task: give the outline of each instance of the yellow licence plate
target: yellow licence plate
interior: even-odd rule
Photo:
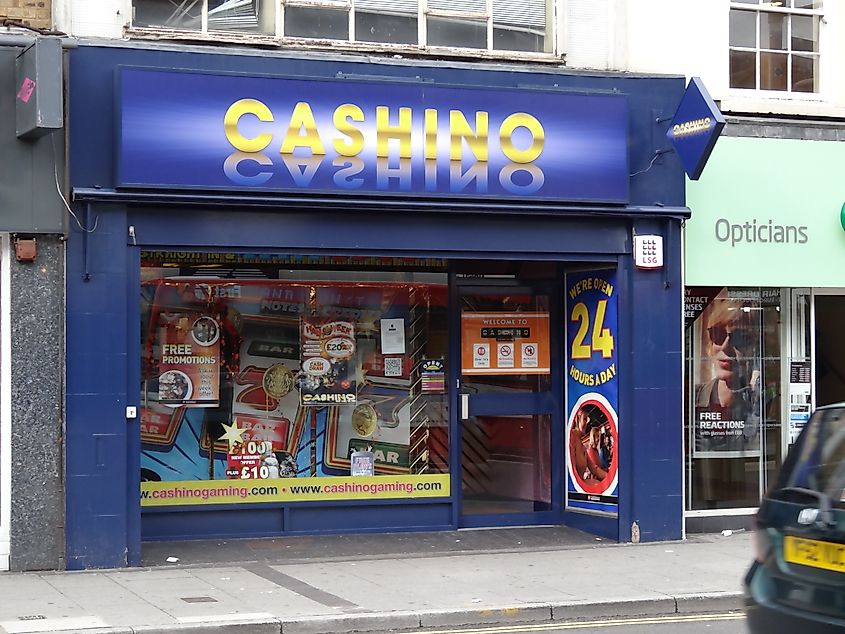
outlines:
[[[784,536],[784,558],[786,562],[817,568],[835,571],[845,572],[845,545],[790,536]]]

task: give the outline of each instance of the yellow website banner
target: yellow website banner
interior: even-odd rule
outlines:
[[[450,474],[427,474],[423,475],[410,475],[355,477],[331,477],[275,479],[153,482],[141,482],[141,507],[184,505],[208,505],[219,504],[382,499],[437,498],[450,496]]]

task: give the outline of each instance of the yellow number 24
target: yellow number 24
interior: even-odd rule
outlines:
[[[611,358],[614,347],[614,338],[609,328],[604,327],[604,321],[606,310],[607,300],[603,299],[598,301],[595,314],[590,345],[584,343],[589,329],[589,312],[584,302],[579,302],[573,306],[570,322],[578,322],[578,329],[573,339],[571,351],[571,359],[589,359],[594,351],[601,352],[603,358]]]

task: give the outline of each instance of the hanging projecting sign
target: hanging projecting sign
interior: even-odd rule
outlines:
[[[120,72],[120,93],[118,184],[123,187],[208,188],[227,190],[413,194],[417,195],[513,198],[628,203],[628,112],[626,98],[620,95],[567,93],[550,91],[443,87],[421,82],[292,79],[123,68]]]
[[[463,375],[482,374],[504,375],[509,374],[550,374],[549,341],[549,314],[545,312],[464,312],[461,316],[462,342],[462,371]]]
[[[721,132],[725,125],[725,119],[704,86],[700,78],[693,77],[689,83],[666,135],[677,153],[689,178],[693,180],[698,180]]]

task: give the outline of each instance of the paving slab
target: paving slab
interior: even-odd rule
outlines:
[[[124,570],[0,574],[0,634],[50,632],[98,634],[222,634],[226,633],[289,634],[334,634],[357,631],[377,632],[494,623],[527,623],[741,610],[740,582],[753,553],[748,533],[697,537],[681,542],[621,545],[576,533],[576,539],[566,541],[572,530],[509,529],[499,534],[459,533],[461,541],[428,535],[375,536],[323,541],[321,537],[297,539],[288,548],[284,540],[234,542],[232,549],[217,541],[154,550],[149,560],[174,551],[180,562]],[[378,537],[385,537],[385,548],[378,549]]]

